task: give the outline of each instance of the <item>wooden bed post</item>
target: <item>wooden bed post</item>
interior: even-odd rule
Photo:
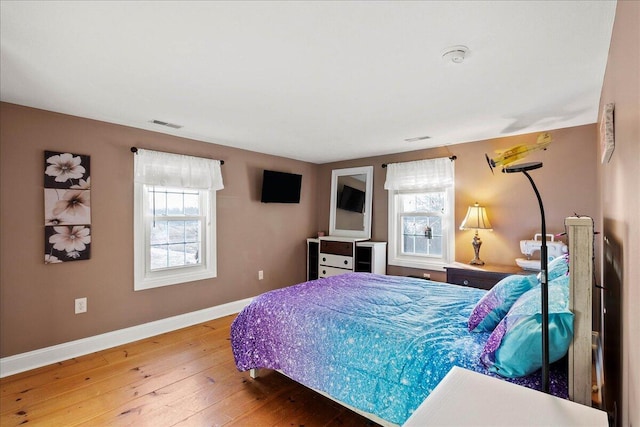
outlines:
[[[592,365],[592,303],[594,248],[594,227],[592,218],[586,217],[569,217],[564,220],[568,235],[570,282],[569,308],[574,314],[574,338],[568,352],[569,374],[569,399],[591,407]]]

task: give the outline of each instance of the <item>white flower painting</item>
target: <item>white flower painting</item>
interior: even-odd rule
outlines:
[[[44,178],[45,238],[45,263],[50,264],[89,259],[91,243],[91,199],[90,156],[69,153],[45,151]]]
[[[82,160],[80,156],[75,156],[69,153],[57,153],[46,152],[54,155],[50,155],[46,154],[47,158],[46,160],[47,164],[45,174],[54,178],[55,182],[64,183],[72,179],[79,179],[83,177],[86,171],[85,167],[81,165]]]
[[[90,190],[73,190],[51,189],[45,188],[45,225],[76,224],[90,224],[91,220],[90,209]]]

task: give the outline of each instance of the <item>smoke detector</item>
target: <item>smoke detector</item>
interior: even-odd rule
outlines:
[[[443,51],[442,57],[445,62],[450,62],[458,64],[463,62],[465,58],[469,51],[468,47],[461,45],[457,45],[448,48]]]

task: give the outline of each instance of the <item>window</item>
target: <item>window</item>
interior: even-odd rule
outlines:
[[[219,161],[144,150],[138,150],[135,163],[134,220],[134,268],[135,272],[134,289],[140,290],[216,277],[215,204],[215,190],[223,188]]]
[[[388,165],[385,187],[389,192],[389,223],[388,228],[389,264],[407,267],[436,270],[440,270],[454,259],[454,194],[452,161],[446,158]]]
[[[151,186],[143,186],[146,193],[146,206],[144,210],[150,220],[145,228],[149,228],[148,232],[149,258],[149,270],[152,272],[164,269],[192,265],[202,265],[202,255],[206,253],[203,249],[202,235],[206,235],[207,223],[207,216],[204,211],[208,205],[208,192],[188,189],[173,189]]]

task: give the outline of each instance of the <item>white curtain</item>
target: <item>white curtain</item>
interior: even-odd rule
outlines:
[[[150,185],[183,188],[220,190],[224,188],[219,160],[148,150],[139,149],[135,155],[135,182]]]
[[[440,158],[407,162],[390,164],[387,165],[387,169],[386,180],[384,186],[385,190],[411,190],[437,188],[449,187],[454,185],[454,170],[453,161],[446,157]]]

